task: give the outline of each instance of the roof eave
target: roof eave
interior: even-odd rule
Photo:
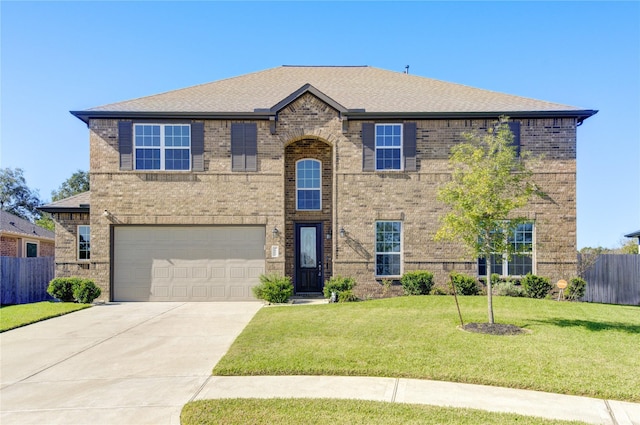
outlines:
[[[507,116],[511,118],[531,118],[554,117],[567,117],[576,118],[579,124],[586,119],[598,112],[597,110],[560,110],[556,111],[497,111],[475,112],[381,112],[349,111],[344,114],[350,119],[449,119],[472,118],[481,118],[494,119],[500,116]]]
[[[43,206],[38,208],[38,210],[49,213],[90,213],[90,207],[53,207]]]
[[[577,119],[579,126],[586,119],[596,114],[598,110],[571,110],[531,111],[493,111],[471,112],[368,112],[363,109],[342,109],[341,113],[350,119],[358,119],[362,120],[373,119],[444,119],[481,118],[494,119],[503,115],[515,118],[569,117]],[[146,111],[142,112],[126,111],[71,111],[69,112],[88,125],[90,119],[147,119],[151,118],[160,119],[224,119],[253,120],[268,120],[276,115],[278,107],[283,106],[279,104],[270,110],[261,109],[251,112],[156,112]]]
[[[197,120],[202,119],[228,119],[267,120],[275,114],[270,111],[238,112],[164,112],[142,111],[70,111],[70,113],[88,125],[90,119],[147,119],[151,118],[160,119],[193,119]]]

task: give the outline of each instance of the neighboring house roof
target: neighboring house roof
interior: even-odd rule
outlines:
[[[409,117],[427,116],[441,118],[461,116],[558,116],[577,117],[580,123],[598,111],[490,91],[428,78],[366,66],[282,66],[257,72],[146,97],[111,104],[71,113],[87,123],[90,118],[141,118],[151,116],[205,118],[245,118],[268,119],[289,103],[309,91],[346,116],[363,119],[394,114]]]
[[[20,237],[27,237],[37,239],[55,241],[55,233],[47,229],[41,227],[22,218],[4,211],[0,211],[0,234],[6,235],[4,234]]]
[[[625,235],[626,238],[630,238],[639,237],[640,239],[640,230],[636,231],[629,234]]]
[[[42,211],[51,213],[84,212],[89,212],[90,208],[90,190],[55,202],[50,203],[39,208]]]

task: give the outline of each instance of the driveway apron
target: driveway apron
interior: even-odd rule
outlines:
[[[193,303],[174,302],[170,303],[112,303],[102,305],[0,334],[1,361],[0,378],[0,424],[178,424],[181,407],[196,396],[211,376],[211,370],[262,305],[258,302],[227,302]]]

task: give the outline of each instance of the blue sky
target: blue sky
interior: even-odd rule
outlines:
[[[640,2],[256,2],[15,2],[1,1],[1,89],[0,166],[24,168],[28,186],[38,189],[43,200],[77,169],[89,170],[88,132],[86,126],[68,112],[145,96],[283,65],[368,65],[401,72],[409,64],[411,74],[600,111],[578,128],[578,246],[617,246],[624,234],[640,228]]]

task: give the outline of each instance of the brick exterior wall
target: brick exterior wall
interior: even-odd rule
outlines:
[[[90,217],[88,213],[55,213],[52,217],[56,223],[55,230],[56,234],[55,257],[55,273],[56,277],[73,277],[90,278],[95,279],[93,272],[97,269],[93,263],[93,252],[91,261],[78,261],[78,225],[90,225]],[[90,244],[93,250],[93,239]],[[105,296],[100,299],[108,299]],[[101,285],[104,292],[104,285]]]
[[[0,236],[0,256],[18,257],[18,247],[19,239],[8,236]]]
[[[205,120],[204,172],[163,172],[119,171],[117,120],[90,120],[91,215],[90,219],[92,250],[89,274],[103,290],[102,299],[110,300],[112,227],[120,224],[181,225],[241,224],[264,225],[266,234],[265,255],[267,272],[293,274],[293,222],[312,220],[321,221],[333,237],[325,242],[324,259],[329,262],[326,277],[332,275],[353,276],[357,282],[356,293],[363,298],[382,296],[382,283],[375,276],[374,225],[377,220],[397,220],[403,223],[403,271],[426,269],[434,272],[437,285],[446,285],[449,271],[457,270],[472,274],[477,272],[475,259],[464,255],[460,245],[453,243],[434,243],[433,237],[439,226],[439,219],[447,209],[436,200],[437,189],[450,178],[447,159],[452,146],[463,141],[462,132],[485,131],[491,123],[486,120],[410,120],[417,123],[417,172],[362,172],[362,121],[344,122],[338,112],[307,92],[278,113],[275,134],[271,134],[269,121],[257,121],[258,141],[258,172],[231,172],[230,123],[247,121]],[[536,171],[535,180],[549,196],[545,199],[536,199],[521,212],[535,221],[535,272],[555,280],[576,274],[576,120],[560,119],[521,119],[521,149],[545,155]],[[321,212],[295,212],[295,162],[302,158],[317,158],[323,163],[323,208]],[[71,246],[75,250],[75,228],[80,221],[57,218],[57,240],[63,243],[56,248],[57,274],[79,271]],[[271,258],[270,248],[278,245],[282,254],[277,258]],[[276,226],[285,230],[274,237],[271,230]],[[347,234],[342,239],[337,233],[342,226]],[[106,209],[113,215],[111,220],[101,213]],[[400,286],[394,285],[391,292],[400,294]]]

